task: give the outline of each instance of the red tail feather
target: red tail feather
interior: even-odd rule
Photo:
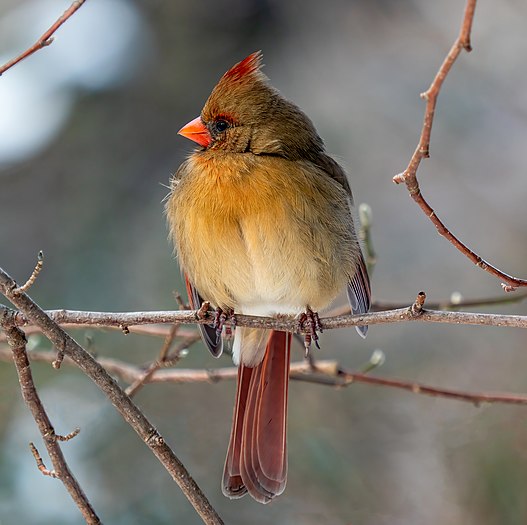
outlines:
[[[287,469],[286,422],[291,339],[291,333],[272,331],[269,337],[263,362],[254,368],[249,368],[242,364],[239,366],[237,392],[231,436],[224,470],[223,491],[226,496],[233,498],[242,497],[247,491],[258,501],[266,503],[284,491],[286,483]]]

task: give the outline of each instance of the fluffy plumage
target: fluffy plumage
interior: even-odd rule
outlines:
[[[369,310],[370,292],[369,281],[353,224],[351,191],[344,171],[325,151],[323,143],[310,120],[297,106],[283,98],[268,82],[260,69],[261,55],[255,52],[225,73],[211,93],[200,115],[179,132],[202,145],[181,166],[174,177],[166,211],[180,265],[186,276],[189,295],[195,308],[203,298],[219,308],[252,315],[298,314],[309,308],[315,311],[325,309],[341,290],[347,289],[353,312],[363,313]],[[240,367],[233,427],[225,469],[223,490],[229,497],[239,497],[247,491],[258,501],[266,502],[282,492],[285,486],[287,468],[286,447],[287,379],[289,364],[290,336],[279,332],[238,328],[235,335],[234,360]],[[221,342],[212,328],[201,326],[204,341],[215,356],[221,354]],[[359,330],[365,336],[366,326]]]

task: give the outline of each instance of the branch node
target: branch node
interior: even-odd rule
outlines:
[[[477,257],[477,259],[475,263],[476,265],[477,266],[482,269],[485,270],[488,268],[488,263],[480,257]]]
[[[165,440],[164,439],[157,431],[157,430],[152,428],[150,432],[150,436],[147,438],[145,442],[150,446],[154,447],[161,446],[165,444]]]
[[[401,172],[393,177],[392,180],[395,184],[400,184],[405,182],[406,178],[406,172]]]
[[[210,306],[210,302],[206,301],[204,301],[201,306],[196,312],[196,317],[198,320],[202,320],[207,318],[208,317],[208,313]]]
[[[512,285],[508,285],[504,283],[501,283],[502,289],[506,292],[508,293],[516,291],[518,287]]]
[[[411,194],[412,198],[417,199],[420,195],[421,194],[419,185],[417,179],[413,178],[415,179],[413,181],[406,183],[409,185],[407,186],[410,196]]]
[[[430,153],[429,146],[427,145],[419,149],[419,151],[423,158],[430,158]]]
[[[415,302],[412,305],[409,310],[410,315],[413,317],[417,317],[421,315],[422,315],[423,306],[425,302],[426,298],[426,295],[424,291],[420,291],[417,295]]]
[[[339,367],[336,372],[336,375],[341,378],[342,378],[343,381],[341,386],[347,386],[353,383],[355,379],[354,374],[346,371]]]

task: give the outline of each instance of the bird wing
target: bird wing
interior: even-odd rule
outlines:
[[[218,357],[222,354],[223,346],[221,335],[222,334],[217,332],[216,328],[206,324],[198,324],[202,339],[208,349],[214,357]],[[187,276],[185,274],[185,279],[188,297],[192,309],[198,309],[204,301]]]
[[[362,253],[360,253],[355,273],[348,283],[347,288],[347,294],[352,313],[355,314],[364,314],[369,311],[371,302],[371,291],[368,273]],[[356,326],[357,331],[362,337],[366,337],[368,326],[366,325]]]
[[[356,270],[354,275],[350,277],[347,287],[347,294],[352,313],[355,314],[363,314],[369,311],[371,303],[371,288],[367,268],[359,245],[359,255]],[[351,214],[353,207],[353,197],[349,183],[343,168],[332,158],[328,155],[322,154],[317,157],[316,162],[329,176],[335,180],[345,189],[348,194]],[[366,325],[356,326],[357,331],[362,337],[366,336],[368,328]]]

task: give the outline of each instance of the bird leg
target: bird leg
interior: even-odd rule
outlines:
[[[218,336],[221,336],[224,326],[225,328],[225,334],[227,338],[232,338],[232,329],[236,327],[236,320],[234,310],[229,308],[229,309],[224,310],[218,306],[215,310],[214,320],[212,324],[213,328],[215,328]]]
[[[300,330],[304,332],[304,344],[307,357],[313,340],[318,349],[320,349],[318,332],[322,333],[323,332],[318,313],[313,311],[308,307],[304,313],[302,313],[299,319]]]

